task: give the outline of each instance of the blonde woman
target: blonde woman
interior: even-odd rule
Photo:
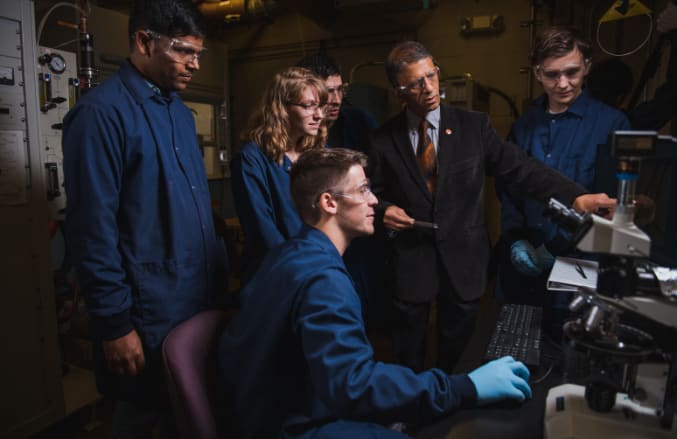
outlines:
[[[231,181],[236,210],[240,220],[245,240],[242,262],[241,279],[243,283],[250,278],[269,249],[293,236],[300,230],[302,223],[295,209],[289,193],[289,173],[291,166],[302,152],[310,149],[326,147],[326,127],[324,123],[324,111],[327,100],[327,91],[323,81],[304,68],[290,67],[276,74],[265,92],[259,107],[250,119],[249,126],[241,137],[245,143],[231,163]]]

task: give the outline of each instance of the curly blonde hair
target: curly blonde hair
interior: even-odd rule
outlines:
[[[316,76],[308,69],[297,67],[289,67],[275,75],[265,91],[258,109],[254,112],[249,121],[248,126],[242,134],[241,139],[245,141],[252,141],[259,145],[265,154],[281,165],[289,142],[289,116],[287,110],[288,102],[298,102],[306,88],[311,88],[317,91],[321,105],[325,105],[328,98],[327,90],[323,80]],[[327,125],[323,121],[317,136],[303,136],[295,147],[301,152],[315,148],[321,148],[325,147],[327,135]]]

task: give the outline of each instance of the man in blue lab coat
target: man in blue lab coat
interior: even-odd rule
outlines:
[[[159,436],[166,437],[173,424],[165,392],[160,350],[164,337],[173,327],[200,311],[215,305],[226,292],[226,258],[223,244],[215,233],[206,175],[196,136],[193,116],[176,92],[186,88],[199,66],[199,58],[203,53],[204,23],[196,7],[188,0],[137,0],[129,13],[130,56],[110,78],[86,94],[65,118],[63,132],[65,183],[68,198],[65,223],[67,244],[75,264],[90,318],[99,391],[116,401],[112,432],[114,438],[149,437],[157,424]]]
[[[341,256],[353,238],[373,234],[376,198],[371,191],[363,169],[367,157],[359,152],[337,148],[309,150],[303,153],[291,169],[291,191],[293,200],[305,225],[297,236],[270,251],[254,277],[241,292],[241,309],[222,336],[219,347],[219,369],[222,382],[223,414],[218,417],[237,430],[234,437],[248,438],[289,437],[364,437],[403,438],[403,434],[387,427],[397,422],[424,423],[456,409],[508,398],[522,401],[532,395],[527,381],[530,374],[523,364],[507,357],[489,363],[467,374],[448,375],[437,368],[417,373],[406,367],[374,361],[372,348],[366,337],[359,299]]]

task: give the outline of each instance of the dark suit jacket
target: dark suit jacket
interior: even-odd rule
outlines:
[[[420,173],[407,131],[406,115],[404,111],[373,132],[369,170],[373,191],[379,199],[378,218],[382,219],[383,211],[392,204],[399,206],[413,219],[436,222],[440,227],[436,231],[414,228],[400,232],[391,241],[387,274],[392,278],[395,297],[408,302],[427,302],[432,300],[437,292],[441,276],[447,276],[457,294],[465,300],[478,299],[486,287],[490,245],[485,220],[482,191],[485,175],[495,176],[497,184],[514,193],[545,201],[553,196],[569,206],[577,196],[586,192],[584,188],[569,180],[540,162],[527,156],[521,148],[503,141],[493,129],[486,114],[442,105],[439,131],[437,192],[434,201]]]

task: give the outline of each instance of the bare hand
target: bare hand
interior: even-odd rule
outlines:
[[[394,230],[399,231],[407,229],[413,227],[414,223],[414,219],[408,216],[404,210],[397,206],[391,205],[385,210],[383,222],[385,227]]]
[[[666,33],[677,28],[677,6],[670,2],[666,7],[659,15],[656,21],[656,28],[658,32],[662,33]]]
[[[141,341],[136,331],[134,330],[124,336],[119,338],[103,342],[103,346],[104,354],[109,368],[115,375],[130,376],[137,376],[143,369],[145,365],[145,359]]]
[[[608,219],[612,218],[616,203],[616,199],[611,198],[602,192],[597,194],[587,194],[579,196],[575,199],[572,207],[579,212],[589,212],[598,214]]]

